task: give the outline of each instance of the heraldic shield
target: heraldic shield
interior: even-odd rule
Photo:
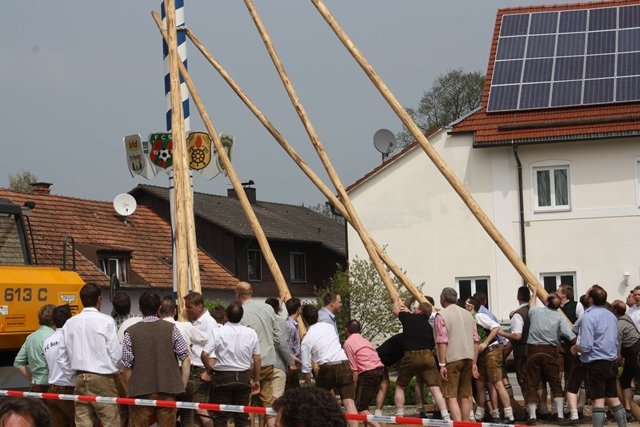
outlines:
[[[187,138],[187,152],[190,168],[194,170],[200,171],[208,166],[211,161],[212,143],[208,133],[202,132],[190,132]]]
[[[172,134],[169,132],[162,132],[158,133],[153,133],[149,135],[149,143],[151,147],[149,153],[149,158],[153,164],[157,165],[157,166],[166,170],[172,168]]]

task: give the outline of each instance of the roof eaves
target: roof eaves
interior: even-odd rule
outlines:
[[[474,140],[473,144],[473,148],[485,148],[509,146],[516,144],[537,144],[554,143],[571,142],[589,140],[602,139],[621,138],[633,136],[640,136],[640,131],[634,130],[635,131],[612,132],[595,133],[591,134],[569,135],[551,136],[536,138],[513,139],[507,140],[498,140],[478,142]]]

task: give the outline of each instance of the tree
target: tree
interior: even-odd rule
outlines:
[[[331,205],[327,202],[323,203],[318,203],[314,205],[309,206],[301,205],[304,207],[315,212],[325,216],[341,224],[345,223],[345,218],[338,214],[333,210]]]
[[[481,71],[465,72],[461,69],[453,69],[438,76],[429,90],[424,92],[417,109],[407,107],[407,111],[424,133],[435,127],[445,126],[458,119],[476,108],[480,105],[485,77]],[[406,128],[397,135],[398,143],[395,148],[400,149],[416,140]]]
[[[24,193],[32,193],[32,188],[31,184],[38,182],[38,178],[28,170],[23,170],[19,173],[15,174],[9,174],[9,189],[12,191]]]
[[[330,280],[329,289],[340,294],[343,301],[343,307],[337,318],[338,327],[342,337],[344,330],[344,326],[349,319],[353,318],[360,321],[362,328],[362,335],[373,342],[379,342],[388,337],[401,331],[401,325],[392,313],[392,302],[384,285],[373,264],[369,259],[363,260],[356,256],[350,264],[348,271],[345,271],[339,267],[334,275]],[[408,296],[408,292],[402,288],[397,278],[391,276],[402,300]],[[322,294],[318,298],[321,302]]]

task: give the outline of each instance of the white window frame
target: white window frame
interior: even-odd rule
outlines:
[[[577,288],[577,276],[576,271],[567,270],[565,271],[558,271],[544,272],[539,274],[540,282],[544,288],[544,281],[545,277],[555,277],[556,281],[556,290],[562,283],[561,276],[573,276],[574,300],[578,301],[579,295]]]
[[[476,281],[481,280],[486,280],[487,284],[487,288],[486,292],[487,296],[487,304],[490,305],[491,287],[490,276],[472,276],[468,277],[456,277],[455,281],[458,294],[460,298],[462,297],[460,287],[460,281],[471,281],[471,292],[470,296],[474,295],[478,291],[476,285]]]
[[[255,249],[247,249],[247,279],[253,282],[262,281],[262,251]],[[250,253],[257,253],[257,263],[258,261],[257,268],[257,272],[259,277],[252,277],[251,272],[251,267],[252,263],[251,262]]]
[[[290,279],[292,283],[307,283],[306,268],[306,254],[303,252],[290,252],[289,260],[290,262]],[[303,260],[303,269],[302,273],[301,278],[295,274],[295,269],[296,263],[294,262],[296,257],[300,257],[301,256]]]
[[[114,272],[111,271],[113,266],[115,265],[115,273],[118,280],[123,283],[127,283],[127,269],[128,260],[124,258],[109,256],[111,257],[103,257],[99,258],[99,264],[100,268],[104,273],[110,277]]]
[[[546,162],[532,165],[531,174],[532,201],[533,211],[536,212],[563,212],[571,210],[571,165],[567,162],[562,162]],[[566,170],[567,178],[567,205],[556,205],[554,173],[557,170]],[[549,171],[550,187],[550,206],[539,206],[537,171]]]
[[[636,206],[640,208],[640,157],[636,157],[635,160],[636,165],[635,170],[635,178],[636,198]]]

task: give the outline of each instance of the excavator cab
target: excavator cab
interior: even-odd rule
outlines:
[[[0,366],[6,366],[11,354],[18,351],[27,336],[39,327],[37,311],[45,304],[63,305],[68,303],[75,315],[81,308],[79,292],[85,282],[75,271],[63,270],[56,266],[34,266],[28,237],[22,207],[6,199],[0,199]]]

